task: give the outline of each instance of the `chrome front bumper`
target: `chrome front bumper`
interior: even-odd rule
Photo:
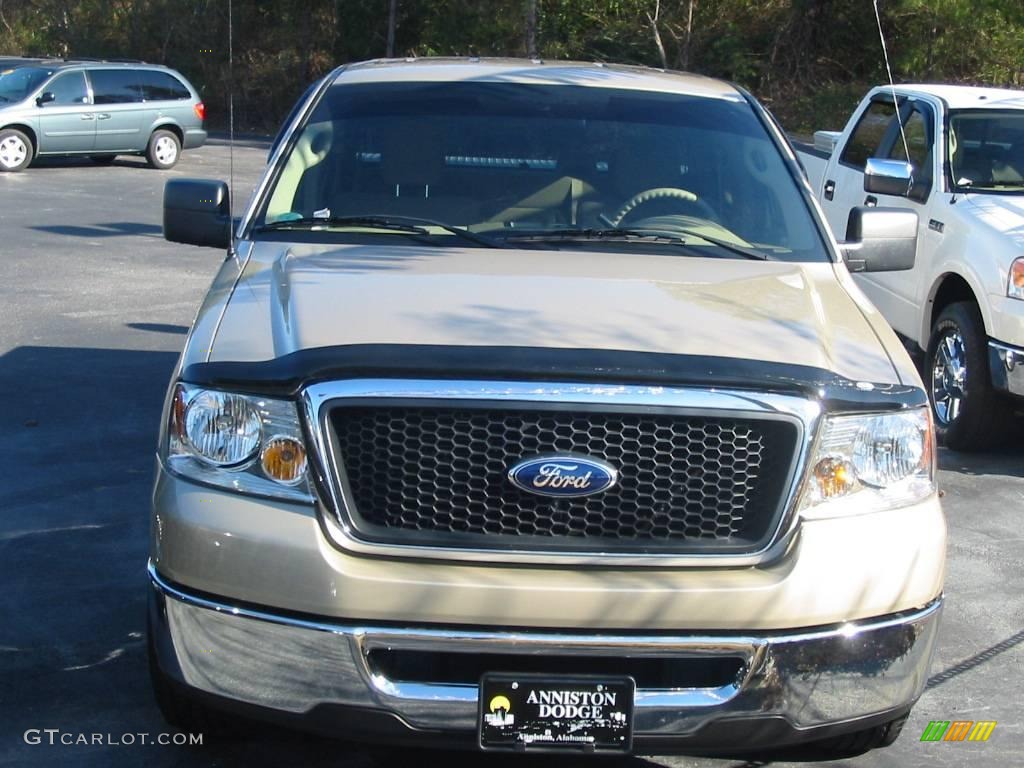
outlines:
[[[152,588],[151,633],[160,667],[169,677],[201,693],[285,715],[290,723],[322,706],[388,713],[411,735],[427,733],[465,737],[476,732],[477,686],[391,680],[370,668],[369,655],[375,649],[609,657],[702,658],[739,657],[745,661],[736,681],[716,688],[637,690],[634,726],[639,748],[695,743],[704,749],[766,746],[746,741],[740,746],[733,739],[740,733],[771,734],[772,745],[777,745],[779,729],[751,728],[772,721],[784,724],[790,741],[811,738],[832,726],[853,730],[874,719],[896,716],[908,710],[924,689],[941,611],[941,598],[916,611],[829,628],[785,633],[730,634],[647,634],[481,630],[457,628],[411,628],[363,625],[289,617],[226,604],[192,594],[167,582],[150,566]]]
[[[1024,349],[989,340],[989,361],[993,387],[998,391],[1004,392],[1016,397],[1024,398]]]

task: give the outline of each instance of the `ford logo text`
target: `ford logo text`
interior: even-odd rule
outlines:
[[[589,496],[608,490],[617,482],[618,474],[615,468],[603,462],[588,458],[570,455],[558,455],[531,458],[520,462],[509,468],[508,477],[512,484],[524,491],[542,496],[571,498]]]

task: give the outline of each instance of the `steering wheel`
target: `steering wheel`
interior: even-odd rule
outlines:
[[[696,205],[700,210],[704,217],[713,220],[717,220],[717,216],[708,204],[698,199],[697,195],[688,190],[670,187],[651,188],[638,193],[622,204],[616,215],[609,220],[613,227],[618,227],[625,217],[637,208],[652,201],[663,199],[680,199]]]

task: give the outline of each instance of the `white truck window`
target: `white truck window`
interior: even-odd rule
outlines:
[[[890,101],[874,101],[863,114],[849,140],[843,150],[840,160],[844,164],[863,169],[868,158],[873,157],[884,139],[891,124],[896,114],[896,106]]]
[[[926,199],[931,190],[933,174],[932,138],[928,117],[919,109],[915,108],[906,119],[904,125],[904,134],[906,138],[906,149],[902,139],[897,135],[888,154],[889,159],[907,160],[914,166],[914,183],[909,197],[921,201]],[[908,159],[907,148],[910,154]]]

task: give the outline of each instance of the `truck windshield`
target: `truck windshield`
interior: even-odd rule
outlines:
[[[982,190],[989,193],[1019,194],[1024,192],[1024,109],[1006,110],[964,110],[951,112],[949,136],[952,180],[957,189]]]
[[[31,93],[48,77],[52,74],[53,70],[34,67],[18,67],[14,68],[0,68],[0,103],[18,102],[24,99]]]
[[[499,82],[413,83],[332,85],[292,142],[253,223],[257,237],[342,240],[387,238],[395,242],[473,245],[451,233],[452,226],[480,235],[479,241],[525,247],[666,251],[673,246],[693,244],[702,254],[739,259],[756,252],[777,260],[828,261],[827,251],[794,177],[750,105],[742,99],[581,86]],[[360,220],[373,220],[373,226],[360,227]],[[399,224],[417,223],[414,232]]]

